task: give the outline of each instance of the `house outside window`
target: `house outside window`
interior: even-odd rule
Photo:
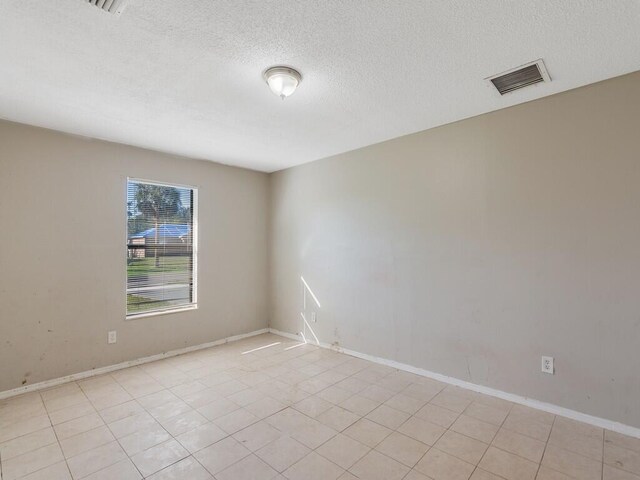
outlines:
[[[127,285],[126,289],[127,307],[127,317],[129,318],[196,308],[197,234],[196,207],[197,191],[194,187],[174,185],[135,179],[127,179]]]

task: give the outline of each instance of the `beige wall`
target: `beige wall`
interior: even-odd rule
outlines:
[[[0,121],[0,223],[2,243],[0,247],[0,391],[44,380],[259,329],[267,326],[267,231],[268,175],[260,173],[162,154],[132,147],[73,137],[49,131]],[[194,311],[125,321],[126,248],[126,176],[198,186],[199,199],[199,308]],[[107,330],[118,330],[118,343],[107,345]]]
[[[115,144],[89,140],[0,121],[0,225],[3,230],[0,252],[0,391],[93,368],[264,328],[269,316],[272,327],[291,332],[301,331],[302,274],[322,304],[314,329],[320,340],[640,427],[640,118],[640,72],[277,173],[267,175]],[[199,310],[125,321],[125,189],[127,176],[194,185],[199,188]],[[557,375],[540,374],[540,355],[555,356]],[[118,344],[107,345],[107,330],[118,330]]]
[[[640,427],[640,147],[640,72],[280,172],[272,176],[270,237],[271,327],[290,332],[301,331],[301,274],[305,277],[321,304],[314,329],[320,340],[348,348]],[[554,355],[557,372],[553,377],[540,372],[541,355]]]

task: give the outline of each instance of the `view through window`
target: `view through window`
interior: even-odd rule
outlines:
[[[194,233],[195,189],[189,187],[179,186],[129,179],[127,185],[127,316],[131,316],[155,312],[163,312],[195,305],[195,274],[196,266]]]

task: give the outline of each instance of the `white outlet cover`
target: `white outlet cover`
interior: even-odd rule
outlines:
[[[542,356],[541,367],[542,372],[545,373],[550,374],[554,374],[554,358],[552,357],[546,356]]]
[[[108,343],[111,344],[115,344],[117,341],[117,335],[116,331],[109,331],[108,334]]]

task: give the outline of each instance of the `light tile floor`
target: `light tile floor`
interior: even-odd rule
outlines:
[[[340,479],[403,480],[640,480],[640,440],[386,367],[273,335],[268,334],[68,384],[0,402],[0,463],[2,480],[128,479],[246,480],[250,479],[331,480]]]

